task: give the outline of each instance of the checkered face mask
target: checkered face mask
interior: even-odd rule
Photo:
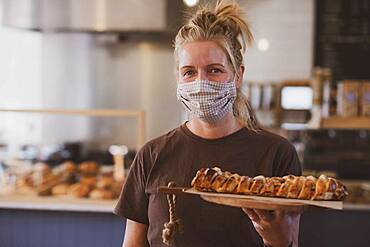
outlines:
[[[179,83],[177,89],[177,98],[191,114],[197,117],[206,122],[215,122],[221,119],[227,115],[232,109],[233,104],[237,95],[235,82],[216,82],[205,80],[196,80],[196,81],[185,83]]]

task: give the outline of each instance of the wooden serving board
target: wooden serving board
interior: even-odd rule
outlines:
[[[304,200],[298,199],[276,198],[272,197],[252,196],[211,192],[202,192],[191,188],[189,189],[184,189],[182,192],[190,194],[198,195],[206,201],[214,203],[219,204],[236,207],[247,208],[261,209],[268,210],[279,210],[300,212],[308,210],[325,209],[332,209],[343,210],[343,201],[324,201]]]

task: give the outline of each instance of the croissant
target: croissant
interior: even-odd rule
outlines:
[[[311,176],[299,176],[289,175],[282,177],[266,177],[261,175],[252,178],[246,176],[242,176],[228,172],[224,172],[218,167],[212,168],[201,168],[196,174],[190,185],[197,190],[209,192],[234,193],[239,194],[261,196],[297,199],[314,200],[343,200],[348,194],[346,187],[336,179],[322,175],[318,178]]]

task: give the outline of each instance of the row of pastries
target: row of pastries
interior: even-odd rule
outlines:
[[[71,161],[67,161],[53,168],[44,163],[38,163],[33,166],[31,170],[18,179],[17,185],[18,191],[32,191],[41,196],[58,196],[67,195],[78,198],[107,199],[113,199],[118,197],[124,182],[125,181],[115,181],[113,174],[113,169],[105,169],[100,166],[94,161],[87,161],[77,164]]]

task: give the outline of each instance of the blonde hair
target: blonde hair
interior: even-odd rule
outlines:
[[[243,13],[238,5],[234,2],[228,3],[225,1],[218,1],[214,7],[208,6],[200,7],[198,10],[180,30],[176,36],[174,44],[175,48],[174,52],[176,64],[178,65],[178,52],[182,45],[188,42],[204,40],[214,41],[223,48],[236,75],[240,78],[239,69],[243,62],[243,55],[246,50],[246,47],[252,43],[253,37],[248,24],[243,17]],[[237,91],[237,96],[233,106],[233,113],[242,125],[251,130],[257,131],[260,128],[254,112],[249,103],[247,98],[243,93],[239,87]]]

